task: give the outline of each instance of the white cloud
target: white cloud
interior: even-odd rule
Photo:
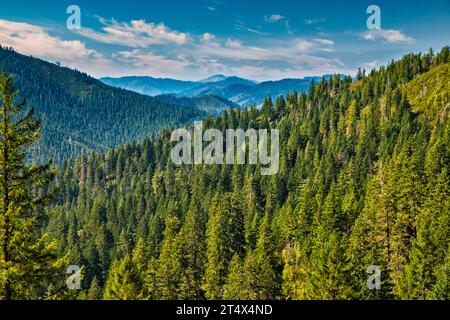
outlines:
[[[94,68],[98,70],[107,70],[111,66],[110,61],[97,51],[92,49],[88,49],[84,43],[78,40],[63,40],[57,37],[50,35],[43,27],[21,22],[17,22],[0,19],[0,43],[4,46],[9,46],[21,53],[31,55],[48,60],[52,62],[60,62],[64,65],[68,65],[85,71]]]
[[[193,53],[198,56],[220,59],[225,59],[244,62],[245,60],[245,65],[264,62],[273,64],[277,63],[285,65],[291,65],[312,66],[317,67],[321,65],[327,67],[334,65],[343,66],[342,62],[337,59],[330,59],[313,55],[313,52],[318,52],[329,47],[331,40],[327,41],[326,46],[319,41],[310,40],[301,38],[292,38],[285,41],[280,41],[262,46],[256,46],[246,45],[239,41],[232,39],[227,39],[226,44],[213,47],[208,45],[201,45],[197,46],[193,49]]]
[[[133,70],[133,74],[140,75],[160,75],[164,74],[165,77],[176,77],[183,72],[184,69],[191,65],[191,62],[186,57],[180,56],[176,58],[171,58],[141,49],[134,49],[130,51],[120,51],[114,54],[113,57],[126,65],[128,69]]]
[[[215,40],[216,38],[214,34],[208,33],[204,33],[201,38],[203,42],[210,42]]]
[[[99,57],[101,56],[98,52],[86,48],[83,42],[76,40],[62,40],[47,33],[44,28],[26,23],[9,21],[0,19],[0,41],[2,45],[11,46],[21,52],[42,57],[43,56],[56,59],[73,60],[86,57]]]
[[[103,24],[102,33],[88,28],[82,28],[77,32],[89,38],[103,43],[121,45],[134,48],[140,48],[147,47],[154,44],[159,44],[174,43],[179,45],[187,42],[188,38],[188,34],[181,32],[171,30],[163,23],[156,24],[151,22],[147,22],[143,19],[137,20],[133,20],[129,23],[119,22],[113,19],[109,20],[99,17],[99,21]]]
[[[271,23],[279,21],[283,19],[285,19],[285,17],[279,14],[273,14],[269,16],[264,16],[264,20],[269,23]]]
[[[365,32],[360,35],[362,39],[371,41],[382,40],[383,40],[389,43],[412,43],[416,40],[415,39],[406,35],[399,30],[389,29],[381,29],[377,30],[370,30]]]
[[[303,19],[304,24],[309,25],[311,25],[321,23],[326,21],[326,19],[324,18],[310,18],[308,19]]]
[[[240,41],[233,39],[227,39],[226,44],[227,47],[230,48],[240,48],[242,47],[242,43]]]
[[[216,11],[216,8],[212,6],[208,6],[207,8],[206,6],[206,9],[213,12]]]
[[[327,39],[317,38],[312,40],[316,41],[315,42],[325,45],[333,45],[334,43],[334,41]]]
[[[63,65],[67,64],[97,77],[106,76],[147,75],[185,79],[202,78],[215,73],[232,74],[262,80],[337,72],[345,73],[344,64],[337,58],[323,56],[325,51],[331,51],[334,47],[334,42],[326,37],[310,38],[290,37],[285,39],[264,37],[253,43],[249,43],[238,38],[220,38],[210,33],[189,36],[189,41],[176,40],[179,34],[163,25],[156,25],[140,20],[126,24],[113,21],[104,24],[102,30],[93,32],[90,36],[102,42],[122,45],[124,41],[129,49],[119,48],[113,55],[107,50],[100,52],[86,47],[84,42],[77,40],[64,40],[50,34],[48,30],[42,27],[31,24],[0,20],[0,44],[7,46],[11,46],[21,53],[30,54],[52,61],[60,61]],[[165,44],[160,46],[154,46],[150,49],[142,46],[155,43]]]
[[[315,39],[292,38],[287,40],[269,40],[257,46],[246,44],[234,38],[220,39],[205,34],[200,37],[198,42],[194,44],[190,43],[184,46],[181,54],[169,57],[164,54],[142,49],[118,52],[113,56],[124,66],[121,70],[122,74],[151,75],[180,78],[200,78],[216,73],[231,74],[258,80],[277,79],[288,77],[301,77],[309,75],[320,75],[326,73],[349,73],[354,71],[346,70],[344,65],[340,60],[335,58],[331,59],[314,55],[314,52],[318,52],[331,46],[332,41],[319,41]],[[204,41],[206,37],[209,41]]]
[[[227,67],[221,62],[217,59],[212,59],[200,57],[196,59],[195,64],[188,67],[190,70],[189,74],[195,75],[199,78],[205,78],[214,74],[222,74],[227,73]],[[190,79],[192,79],[192,75]]]

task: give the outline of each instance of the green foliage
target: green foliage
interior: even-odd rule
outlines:
[[[205,118],[203,128],[278,128],[280,132],[280,170],[276,176],[261,176],[259,165],[216,165],[174,166],[170,158],[171,143],[169,131],[164,130],[159,137],[148,138],[139,143],[129,143],[104,153],[94,153],[76,159],[74,164],[64,164],[57,179],[50,187],[60,189],[60,195],[49,210],[53,215],[46,228],[58,241],[59,254],[70,252],[70,259],[85,266],[87,289],[95,278],[107,298],[199,299],[443,299],[449,296],[449,206],[450,128],[448,100],[435,98],[448,96],[448,47],[435,55],[409,54],[402,59],[368,73],[361,72],[356,82],[349,77],[335,76],[312,84],[308,93],[292,94],[273,103],[267,98],[262,109],[227,110],[221,116]],[[381,290],[370,290],[367,286],[368,268],[375,265],[381,270]],[[432,94],[417,94],[411,88],[422,85]],[[434,83],[429,77],[437,72],[439,79]]]
[[[91,284],[91,285],[87,294],[87,300],[100,300],[102,297],[102,290],[95,276]]]
[[[123,259],[112,264],[107,281],[105,285],[104,299],[109,300],[134,300],[141,299],[142,297],[143,286],[141,276],[137,267],[129,255],[126,255]]]
[[[27,112],[25,116],[18,117],[25,107],[25,101],[15,104],[18,93],[12,83],[11,77],[3,71],[0,75],[0,99],[1,103],[0,112],[0,299],[27,299],[41,296],[57,275],[62,273],[62,261],[56,260],[56,242],[51,242],[46,234],[38,236],[39,224],[45,216],[43,206],[49,202],[48,183],[53,179],[55,172],[49,165],[27,165],[25,160],[27,148],[39,138],[40,130],[40,121],[35,118],[33,109]]]

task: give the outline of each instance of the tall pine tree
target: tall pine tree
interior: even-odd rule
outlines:
[[[27,165],[27,150],[40,136],[40,121],[34,117],[34,109],[25,112],[26,101],[16,104],[18,92],[13,85],[12,78],[3,71],[0,76],[0,98],[1,102],[0,111],[0,299],[23,299],[33,297],[41,291],[45,290],[51,276],[58,273],[56,268],[55,243],[48,243],[44,236],[40,237],[37,234],[39,218],[37,212],[41,212],[38,208],[45,204],[49,198],[48,194],[43,190],[48,182],[54,177],[54,171],[49,164],[43,165]],[[58,274],[63,274],[60,269]]]

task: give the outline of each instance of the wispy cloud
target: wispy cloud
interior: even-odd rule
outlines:
[[[314,39],[292,38],[288,40],[267,40],[265,44],[257,45],[249,45],[235,38],[219,39],[210,34],[203,34],[198,43],[190,43],[183,47],[179,54],[169,57],[150,50],[140,49],[119,52],[113,56],[126,65],[131,65],[137,70],[138,74],[164,74],[165,76],[174,74],[209,75],[213,73],[222,73],[233,74],[258,80],[267,80],[268,78],[299,77],[307,75],[318,75],[326,73],[338,72],[342,73],[346,71],[345,66],[339,59],[322,57],[314,54],[332,47],[333,41],[325,39]]]
[[[277,22],[286,18],[282,15],[278,14],[273,14],[268,16],[266,16],[268,15],[264,16],[264,20],[269,23],[272,23]]]
[[[270,23],[283,22],[286,30],[287,34],[292,36],[294,33],[294,32],[291,26],[290,21],[287,17],[280,14],[274,14],[270,15],[266,15],[264,16],[264,20],[266,23]]]
[[[249,62],[254,61],[260,62],[263,61],[281,62],[283,64],[294,64],[298,63],[305,64],[311,63],[329,65],[330,61],[339,65],[343,64],[337,59],[330,59],[314,56],[312,52],[319,52],[329,47],[334,42],[324,39],[314,39],[310,40],[301,38],[291,38],[291,39],[261,46],[244,45],[241,41],[233,39],[227,39],[224,44],[214,47],[207,45],[199,45],[194,48],[196,54],[202,56],[237,60]]]
[[[168,76],[175,76],[186,68],[191,65],[191,62],[183,56],[179,56],[175,58],[170,58],[145,49],[134,49],[130,51],[119,51],[112,56],[122,62],[127,64],[129,69],[130,66],[137,70],[139,69],[141,74],[151,75],[160,74],[165,74]]]
[[[317,24],[325,22],[327,20],[324,18],[307,18],[303,19],[304,24],[309,25]]]
[[[216,8],[212,6],[208,6],[207,8],[206,6],[206,9],[213,12],[216,11]]]
[[[294,32],[290,24],[290,21],[289,20],[285,20],[284,25],[289,36],[290,34],[291,36],[295,33]]]
[[[380,29],[378,30],[369,30],[361,34],[360,35],[362,39],[372,41],[383,40],[389,43],[399,43],[397,44],[406,43],[411,43],[415,42],[415,39],[405,34],[400,30],[388,29]]]
[[[235,24],[234,25],[235,30],[242,31],[246,31],[252,33],[254,33],[260,35],[268,35],[268,33],[252,27],[250,27],[247,25],[241,20],[236,20]]]
[[[312,40],[316,41],[315,42],[325,45],[333,45],[334,43],[334,41],[327,39],[317,38]]]
[[[188,34],[172,30],[163,23],[155,24],[157,23],[147,22],[143,19],[137,20],[133,20],[129,23],[123,22],[119,22],[114,19],[108,20],[101,17],[97,17],[103,26],[101,32],[87,28],[83,28],[78,31],[79,34],[89,38],[103,43],[127,46],[129,47],[138,48],[147,47],[154,44],[163,44],[168,43],[183,44],[187,42],[188,38]]]

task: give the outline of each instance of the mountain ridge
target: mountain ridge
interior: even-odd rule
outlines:
[[[218,74],[199,81],[187,81],[168,78],[141,77],[133,76],[116,78],[106,77],[99,80],[109,85],[123,88],[129,90],[152,96],[165,95],[167,94],[182,97],[217,96],[230,100],[233,103],[244,107],[248,107],[252,105],[260,106],[265,98],[269,96],[274,100],[281,95],[286,95],[294,91],[300,92],[307,91],[312,81],[319,82],[324,76],[326,80],[332,75],[328,74],[321,76],[308,76],[301,78],[286,78],[278,80],[271,80],[260,82],[235,76],[226,76],[222,74]],[[163,86],[168,83],[173,83],[173,87]]]

